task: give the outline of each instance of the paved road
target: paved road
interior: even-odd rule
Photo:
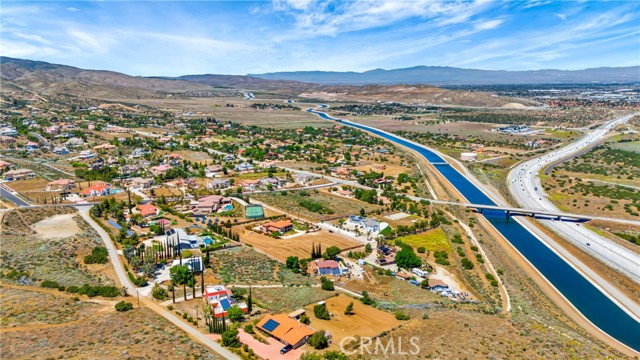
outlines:
[[[168,310],[160,306],[143,295],[140,299],[143,304],[147,307],[168,320],[183,331],[187,332],[190,336],[225,358],[235,360],[240,358],[225,348],[196,329],[184,322]],[[114,268],[120,284],[126,288],[128,294],[134,297],[138,295],[134,285],[130,281],[128,276],[123,267],[115,247],[106,231],[102,228],[90,217],[89,213],[90,207],[86,206],[77,206],[77,210],[84,220],[92,226],[101,237],[109,253],[109,257]]]
[[[24,207],[25,206],[29,206],[30,204],[21,199],[17,196],[11,192],[0,186],[0,197],[4,198],[12,202],[18,206]]]
[[[534,209],[543,209],[551,211],[559,211],[557,207],[550,201],[544,191],[538,175],[544,168],[565,158],[570,157],[599,141],[613,128],[628,121],[634,115],[630,115],[611,120],[574,143],[518,165],[509,173],[508,180],[509,189],[518,203],[524,207]],[[640,256],[632,251],[580,225],[560,222],[547,222],[543,223],[571,243],[613,268],[618,270],[637,283],[640,283]]]

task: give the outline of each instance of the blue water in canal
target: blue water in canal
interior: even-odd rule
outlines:
[[[599,328],[614,338],[637,351],[640,351],[640,323],[635,320],[608,298],[585,278],[546,246],[532,234],[516,221],[507,219],[504,211],[483,210],[483,216],[532,264],[588,319]],[[453,167],[447,164],[433,166],[471,203],[489,205],[496,205],[492,200]],[[446,161],[438,155],[397,136],[386,133],[376,129],[349,122],[341,122],[343,124],[364,130],[411,149],[419,153],[432,163],[443,163]],[[337,120],[322,112],[307,110],[327,120]]]

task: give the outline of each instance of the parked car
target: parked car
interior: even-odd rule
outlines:
[[[292,350],[293,349],[292,345],[287,345],[281,349],[280,352],[282,354],[284,354]]]

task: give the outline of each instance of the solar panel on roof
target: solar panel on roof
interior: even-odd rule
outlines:
[[[270,332],[274,332],[272,331],[279,326],[279,323],[272,319],[269,319],[263,326],[264,329]]]
[[[221,301],[220,299],[220,303],[224,311],[225,311],[231,307],[231,304],[230,304],[228,299],[224,298]]]

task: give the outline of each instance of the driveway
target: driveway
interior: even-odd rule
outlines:
[[[303,353],[302,347],[297,349],[292,350],[283,355],[279,352],[285,345],[274,339],[268,336],[267,340],[270,344],[265,344],[256,340],[251,334],[247,334],[241,329],[239,329],[239,338],[241,342],[249,346],[260,358],[267,360],[298,360]],[[260,331],[256,329],[255,331]]]

